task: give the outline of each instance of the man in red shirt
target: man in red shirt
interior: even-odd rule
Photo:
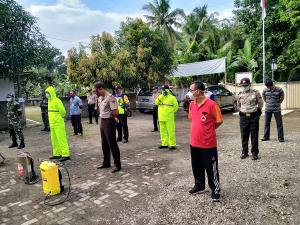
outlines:
[[[205,96],[205,85],[200,81],[196,81],[191,86],[188,94],[193,101],[190,103],[189,110],[189,118],[192,122],[191,129],[190,145],[191,149],[191,157],[193,174],[195,179],[195,185],[188,193],[193,194],[205,190],[205,172],[206,170],[209,186],[212,191],[211,197],[213,201],[219,201],[220,195],[220,188],[218,168],[217,140],[216,135],[216,130],[223,122],[222,115],[220,109],[216,103]]]

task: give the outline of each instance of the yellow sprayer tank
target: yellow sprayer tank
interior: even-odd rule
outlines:
[[[58,165],[52,162],[47,161],[40,163],[40,167],[43,183],[43,190],[45,194],[50,195],[56,195],[60,193],[61,191],[59,178]]]

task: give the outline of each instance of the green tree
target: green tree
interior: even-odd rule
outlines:
[[[287,55],[289,47],[292,43],[297,43],[296,41],[299,30],[296,23],[293,23],[294,19],[297,21],[297,16],[292,20],[282,15],[290,9],[284,9],[281,5],[289,6],[284,4],[285,0],[274,0],[272,1],[267,1],[266,10],[267,8],[267,16],[265,20],[265,35],[266,57],[266,67],[267,77],[271,77],[271,70],[270,63],[272,58],[277,59],[278,63],[278,69],[275,73],[275,79],[279,81],[286,81],[290,75],[291,71],[295,71],[294,69],[299,66],[299,61],[289,60],[289,56]],[[235,3],[236,10],[235,11],[235,19],[237,24],[241,29],[242,33],[247,37],[255,48],[253,51],[258,62],[258,69],[255,73],[256,82],[262,82],[262,26],[260,0],[236,0]],[[297,7],[291,10],[294,12]]]
[[[32,72],[32,67],[38,67],[47,66],[49,62],[59,54],[59,51],[51,46],[51,45],[40,32],[35,18],[32,16],[13,0],[2,0],[0,3],[0,76],[7,77],[14,81],[18,80],[18,94],[21,94],[20,86],[25,87],[25,92],[27,87],[31,87],[30,83],[25,83],[31,79],[32,79],[32,75],[38,75]],[[19,79],[21,74],[23,80]]]
[[[153,3],[149,2],[149,3],[143,6],[143,10],[145,10],[151,14],[149,15],[145,15],[146,19],[148,20],[150,25],[156,28],[161,29],[163,30],[164,34],[166,34],[168,38],[168,42],[170,47],[174,47],[176,39],[180,39],[179,38],[178,32],[173,28],[177,28],[181,27],[181,23],[179,21],[180,17],[184,17],[184,11],[181,9],[176,9],[172,11],[171,12],[170,0],[153,0]]]
[[[165,77],[171,73],[173,61],[172,58],[172,49],[168,47],[168,41],[165,35],[164,35],[158,30],[153,30],[145,23],[140,19],[127,19],[126,22],[121,23],[121,29],[117,33],[117,37],[118,45],[121,47],[119,48],[127,51],[129,55],[128,60],[132,63],[129,67],[131,71],[134,71],[133,79],[135,88],[139,85],[145,86],[146,85],[151,85],[164,80]],[[134,70],[132,66],[136,67]]]

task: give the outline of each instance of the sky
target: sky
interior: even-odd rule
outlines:
[[[42,33],[46,35],[47,39],[51,42],[53,46],[61,50],[64,55],[66,55],[67,50],[73,47],[78,47],[79,41],[87,45],[92,35],[100,34],[104,31],[114,34],[115,31],[119,29],[120,22],[124,21],[128,17],[138,17],[142,18],[147,12],[143,11],[142,7],[152,0],[16,0],[21,5],[34,16],[36,17]],[[206,4],[209,12],[218,12],[220,19],[231,17],[234,6],[234,0],[170,0],[172,9],[181,8],[187,13],[191,12],[196,7],[202,6]]]

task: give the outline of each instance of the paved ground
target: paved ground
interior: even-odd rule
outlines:
[[[300,135],[300,110],[287,115],[284,120],[286,143],[279,143],[275,137],[274,123],[272,130],[272,141],[260,144],[260,160],[255,162],[248,159],[240,161],[240,140],[237,117],[225,112],[225,124],[218,130],[219,142],[219,164],[222,193],[221,203],[211,203],[209,190],[201,195],[189,196],[188,191],[193,185],[189,151],[189,123],[184,112],[179,112],[176,120],[178,143],[178,150],[171,152],[167,150],[158,150],[159,138],[157,133],[151,133],[151,114],[136,114],[129,119],[130,135],[130,143],[120,145],[123,167],[122,173],[112,174],[109,169],[100,171],[95,168],[100,162],[101,156],[100,136],[96,125],[88,125],[84,119],[84,137],[69,136],[69,142],[72,154],[72,160],[66,163],[71,175],[72,185],[72,191],[69,200],[60,206],[53,207],[45,206],[43,202],[44,197],[40,182],[32,186],[25,185],[17,176],[16,150],[6,149],[9,143],[8,134],[0,133],[0,150],[8,159],[5,165],[0,167],[0,224],[83,224],[108,224],[112,225],[117,224],[219,224],[300,224],[300,188],[300,153],[299,149]],[[26,128],[26,150],[31,152],[37,165],[51,154],[49,134],[40,132],[41,127]],[[67,130],[71,135],[70,123]]]

